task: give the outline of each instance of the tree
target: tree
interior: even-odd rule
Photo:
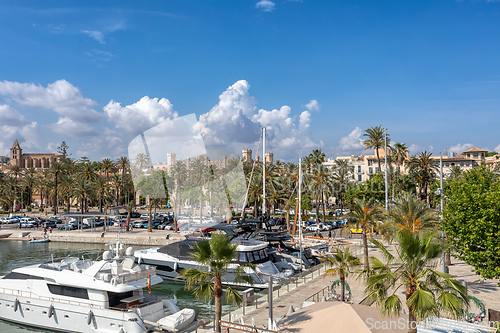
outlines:
[[[383,129],[380,124],[379,126],[368,128],[363,135],[368,138],[363,141],[363,145],[367,148],[364,149],[374,149],[377,157],[379,172],[381,172],[381,165],[380,161],[379,150],[385,146],[385,138],[387,138],[387,148],[389,148],[390,141],[389,137],[390,135],[386,133],[384,127]]]
[[[391,208],[387,213],[387,221],[379,228],[384,231],[382,233],[390,239],[394,238],[396,230],[404,229],[414,233],[424,230],[437,230],[439,219],[434,213],[434,211],[428,208],[425,202],[418,200],[412,193],[402,192],[396,199]]]
[[[373,223],[377,221],[382,212],[378,206],[373,199],[366,200],[364,199],[355,199],[353,204],[350,208],[350,212],[344,217],[356,219],[356,224],[361,227],[362,231],[362,237],[364,253],[364,269],[367,270],[369,269],[368,247],[367,234],[368,227]]]
[[[324,276],[332,276],[339,275],[340,282],[341,286],[341,299],[343,303],[345,300],[345,281],[349,274],[349,268],[351,268],[361,264],[360,260],[349,252],[349,248],[347,248],[343,251],[337,248],[335,253],[331,255],[327,255],[323,260],[327,266],[331,267],[324,272]]]
[[[473,169],[463,173],[462,178],[455,178],[447,180],[444,186],[444,193],[447,198],[444,207],[443,229],[451,243],[450,247],[455,250],[455,255],[473,267],[476,273],[487,279],[500,279],[500,273],[500,236],[500,209],[500,183],[491,169],[484,164]]]
[[[58,154],[60,154],[63,160],[69,158],[70,154],[71,155],[68,151],[69,151],[69,147],[64,140],[62,143],[57,149]]]
[[[198,298],[202,298],[206,300],[215,299],[215,332],[221,332],[220,322],[222,313],[222,296],[223,292],[222,285],[224,275],[228,273],[229,266],[237,254],[236,250],[237,244],[232,244],[230,238],[226,235],[220,235],[214,234],[210,240],[203,240],[193,245],[194,251],[192,257],[198,264],[200,268],[192,268],[184,269],[180,272],[180,276],[186,278],[186,289],[190,290],[194,288],[194,295]],[[234,274],[234,282],[239,283],[245,282],[251,284],[253,283],[253,279],[248,275],[244,274],[244,267],[252,267],[255,265],[249,264],[238,266]],[[225,293],[227,301],[231,301],[237,304],[241,303],[241,297],[238,292],[227,285]]]
[[[398,178],[401,173],[400,169],[401,167],[407,159],[408,155],[408,150],[405,143],[396,142],[391,148],[392,156],[392,157],[397,166],[397,174]]]
[[[431,158],[432,153],[424,151],[425,152],[420,152],[418,156],[411,159],[408,164],[409,170],[409,174],[414,177],[419,187],[419,197],[423,200],[427,201],[427,193],[428,187],[436,177],[437,170],[437,166],[433,162]]]
[[[52,175],[53,175],[54,183],[54,214],[58,214],[58,185],[59,177],[64,170],[65,170],[64,165],[60,162],[53,162],[49,170]]]
[[[408,308],[409,326],[409,333],[416,333],[417,321],[421,321],[431,316],[438,316],[444,312],[458,318],[464,315],[469,303],[466,292],[466,288],[462,285],[449,274],[439,272],[435,270],[436,265],[445,246],[437,240],[434,233],[413,233],[408,230],[399,230],[397,234],[398,244],[396,248],[396,256],[392,255],[381,242],[371,238],[372,243],[382,251],[384,262],[374,257],[370,258],[372,270],[367,278],[366,291],[368,299],[375,302],[383,314],[400,314],[403,304],[399,296],[401,287],[405,289],[405,304]],[[360,274],[367,274],[366,270]]]

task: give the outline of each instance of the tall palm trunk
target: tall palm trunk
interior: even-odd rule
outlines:
[[[223,292],[222,288],[221,277],[217,277],[214,282],[214,287],[215,309],[215,332],[221,333],[221,328],[220,323],[222,312],[222,292]]]
[[[411,333],[417,333],[417,329],[416,327],[417,323],[416,316],[414,310],[412,306],[409,306],[408,313],[408,332]],[[408,303],[408,299],[412,296],[416,289],[416,286],[412,285],[410,285],[407,290],[405,294]]]
[[[364,269],[367,270],[369,269],[369,264],[368,257],[369,259],[368,252],[367,233],[366,226],[362,226],[362,239],[363,243],[364,259]]]
[[[286,215],[286,223],[288,232],[290,235],[290,212],[289,208],[287,208]]]
[[[345,276],[342,274],[340,274],[341,293],[341,301],[344,302],[345,302]]]
[[[56,171],[54,179],[55,177],[54,196],[54,212],[57,216],[58,212],[58,174]]]
[[[323,190],[322,192],[322,207],[323,217],[323,221],[326,221],[325,203],[325,198]]]

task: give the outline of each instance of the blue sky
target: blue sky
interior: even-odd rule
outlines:
[[[96,159],[124,156],[130,141],[141,132],[163,121],[192,113],[202,116],[197,127],[203,132],[206,146],[237,151],[242,148],[257,148],[259,126],[269,127],[269,145],[276,158],[293,160],[315,148],[321,148],[330,157],[364,153],[360,140],[365,129],[381,124],[387,128],[392,140],[406,143],[412,153],[425,150],[438,154],[447,151],[460,152],[473,146],[500,151],[500,139],[498,135],[500,98],[500,1],[474,0],[452,1],[360,1],[346,0],[318,1],[258,0],[218,1],[4,1],[0,1],[0,156],[7,153],[16,137],[26,152],[54,151],[63,139],[69,144],[74,157],[86,156]]]

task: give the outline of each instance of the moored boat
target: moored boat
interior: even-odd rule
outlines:
[[[146,333],[153,329],[167,331],[177,331],[184,328],[193,322],[195,310],[189,309],[180,310],[173,299],[168,297],[152,295],[142,289],[161,282],[162,278],[157,275],[154,267],[146,265],[139,265],[134,262],[133,249],[129,247],[125,256],[112,256],[110,251],[105,251],[100,260],[87,259],[74,256],[50,260],[44,263],[15,269],[0,279],[0,318],[8,321],[45,329],[64,332],[87,332]]]

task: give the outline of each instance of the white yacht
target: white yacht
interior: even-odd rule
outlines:
[[[228,273],[224,277],[223,284],[240,287],[252,287],[260,289],[268,288],[269,277],[273,275],[273,282],[278,284],[281,279],[293,276],[293,269],[285,268],[280,271],[271,260],[266,249],[269,243],[257,240],[240,239],[236,238],[231,241],[239,246],[236,247],[237,256],[230,265]],[[193,245],[202,238],[192,237],[179,242],[172,243],[159,248],[154,248],[136,251],[135,255],[137,263],[152,265],[156,266],[157,274],[167,279],[178,279],[182,269],[191,268],[195,268],[200,269],[200,264],[193,259],[192,255],[194,251]],[[254,283],[251,285],[247,283],[238,283],[234,282],[234,270],[239,266],[246,263],[252,263],[256,265],[255,269],[248,267],[244,268],[245,273],[253,278]]]
[[[0,278],[0,318],[8,321],[45,329],[62,332],[125,333],[148,332],[153,329],[163,331],[179,331],[193,323],[195,312],[191,309],[180,310],[172,298],[152,295],[147,292],[143,292],[143,288],[162,282],[162,278],[156,274],[156,267],[134,263],[133,248],[128,248],[125,256],[113,256],[109,250],[103,253],[102,260],[82,259],[78,257],[69,257],[50,260],[45,263],[18,268]],[[117,254],[121,244],[116,243]]]

